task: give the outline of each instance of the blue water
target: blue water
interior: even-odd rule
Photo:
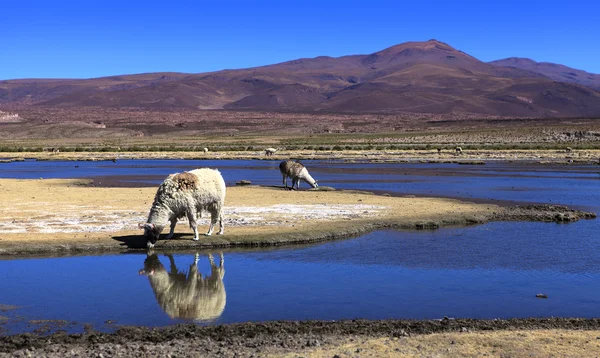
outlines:
[[[600,219],[562,225],[551,223],[493,223],[465,228],[446,228],[434,231],[378,231],[358,238],[315,245],[258,250],[228,250],[224,252],[225,275],[221,283],[226,295],[226,305],[206,324],[287,319],[412,318],[470,317],[475,318],[538,317],[558,316],[600,317]],[[146,254],[124,254],[99,256],[8,260],[0,261],[2,276],[0,303],[22,306],[17,310],[0,313],[12,319],[5,326],[7,334],[32,329],[25,323],[30,319],[59,319],[92,324],[101,329],[110,329],[103,322],[110,319],[118,323],[154,326],[193,321],[183,303],[172,298],[171,305],[182,312],[179,316],[168,313],[153,290],[148,277],[138,272],[145,267]],[[465,197],[469,198],[568,204],[600,212],[600,167],[549,167],[495,162],[484,166],[462,166],[449,164],[357,164],[306,162],[307,167],[322,185],[399,193]],[[228,183],[245,178],[262,185],[279,185],[278,161],[183,161],[137,161],[61,163],[51,162],[12,163],[0,166],[0,177],[122,177],[130,180],[133,173],[154,185],[169,173],[204,166],[219,167]],[[178,270],[188,274],[195,255],[178,253],[172,256]],[[194,285],[199,301],[210,303],[211,290]],[[198,268],[206,276],[212,271],[203,251]],[[169,270],[169,258],[157,252],[164,269]],[[536,293],[547,293],[548,299],[535,298]],[[213,252],[218,265],[218,252]]]
[[[534,164],[491,162],[486,165],[466,165],[439,163],[433,164],[421,164],[345,163],[337,161],[303,161],[313,176],[318,180],[320,185],[331,186],[340,189],[357,189],[393,193],[525,202],[552,203],[589,207],[597,205],[600,194],[600,166],[545,166]],[[228,186],[244,178],[260,185],[282,185],[277,161],[245,160],[127,160],[90,162],[50,161],[29,161],[0,164],[0,178],[92,178],[101,186],[103,180],[128,182],[132,185],[157,186],[168,174],[203,167],[219,168]],[[308,184],[301,183],[306,189]]]

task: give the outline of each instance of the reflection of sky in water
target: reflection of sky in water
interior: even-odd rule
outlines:
[[[297,248],[282,248],[248,252],[236,250],[225,253],[227,304],[217,323],[253,320],[296,319],[475,317],[480,318],[547,316],[600,317],[600,235],[600,219],[564,225],[549,223],[493,223],[467,228],[448,228],[435,231],[407,232],[384,231],[372,233],[359,238]],[[131,254],[30,260],[0,261],[0,271],[4,274],[0,303],[24,306],[13,313],[29,318],[63,319],[100,324],[109,318],[122,324],[163,325],[182,321],[170,319],[158,305],[147,278],[138,275],[146,255]],[[504,163],[492,163],[485,166],[463,166],[451,164],[351,164],[304,162],[321,184],[337,187],[404,193],[467,197],[576,205],[600,211],[600,167],[543,167]],[[49,177],[137,176],[156,184],[170,173],[205,166],[220,168],[228,184],[243,179],[265,185],[282,185],[276,161],[247,161],[133,160],[112,162],[27,162],[2,164],[0,176],[28,178]],[[178,254],[173,256],[179,268],[187,271],[193,260],[193,254]],[[205,275],[211,271],[204,255],[199,270]],[[549,294],[547,300],[535,299],[536,292]],[[161,255],[160,260],[168,267],[168,260]]]
[[[224,286],[227,293],[226,306],[220,317],[210,323],[291,319],[412,318],[470,317],[477,318],[561,316],[596,317],[600,315],[600,268],[596,265],[600,260],[599,239],[593,236],[594,221],[585,221],[570,225],[547,223],[492,223],[469,228],[451,228],[434,231],[413,232],[379,231],[358,238],[301,247],[268,249],[255,251],[233,250],[225,252]],[[164,325],[184,321],[170,318],[160,306],[147,278],[138,274],[146,258],[144,253],[100,256],[0,261],[0,269],[5,275],[0,303],[24,306],[15,312],[29,319],[62,319],[92,323],[101,328],[107,319],[116,320],[119,324]],[[193,254],[174,254],[174,261],[180,271],[189,272],[194,259]],[[201,254],[199,270],[205,277],[212,272],[205,254]],[[572,237],[569,229],[577,226],[585,236]],[[168,269],[170,260],[159,253],[160,262]],[[535,298],[536,292],[549,294],[547,301]],[[8,325],[15,331],[24,327]]]

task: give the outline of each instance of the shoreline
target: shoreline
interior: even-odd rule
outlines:
[[[154,328],[131,326],[119,327],[114,333],[101,333],[92,329],[80,334],[71,334],[61,331],[49,335],[28,333],[0,337],[0,352],[12,356],[19,354],[60,356],[66,354],[85,356],[97,356],[101,354],[124,356],[175,354],[199,354],[203,356],[298,356],[333,356],[335,352],[343,355],[360,353],[372,356],[406,354],[426,355],[455,352],[456,356],[472,356],[460,349],[476,349],[480,352],[491,348],[498,356],[503,350],[514,355],[513,348],[521,349],[520,353],[535,352],[544,355],[544,351],[568,348],[573,355],[600,347],[597,337],[600,331],[600,318],[529,318],[507,319],[450,319],[445,317],[438,320],[391,320],[288,321],[249,322],[211,326],[201,326],[193,324],[183,324]],[[531,340],[527,346],[521,347],[517,342],[521,342]]]
[[[531,150],[521,149],[510,150],[502,149],[480,149],[464,150],[460,155],[452,150],[445,150],[440,153],[434,148],[426,150],[409,149],[405,150],[345,150],[335,151],[325,150],[321,151],[307,150],[281,150],[270,156],[265,156],[264,151],[217,151],[213,152],[175,151],[106,152],[60,152],[55,154],[50,152],[6,152],[0,153],[0,164],[33,159],[40,161],[113,161],[129,159],[176,159],[199,160],[282,160],[292,158],[299,160],[339,160],[351,163],[361,162],[370,163],[441,163],[471,165],[483,165],[487,162],[501,162],[530,163],[540,165],[600,165],[600,149],[585,149],[569,152],[559,149]]]
[[[258,247],[305,244],[355,237],[381,229],[431,230],[443,227],[472,225],[495,221],[535,221],[564,223],[596,218],[596,214],[572,209],[558,205],[527,205],[503,207],[488,203],[480,204],[452,199],[424,197],[376,195],[370,192],[313,190],[301,191],[290,191],[279,188],[252,186],[228,187],[225,210],[226,235],[203,237],[198,241],[191,240],[193,234],[184,222],[179,223],[173,239],[165,240],[165,232],[154,249],[171,251],[180,250],[240,247]],[[136,224],[145,221],[156,188],[110,188],[93,186],[93,181],[80,179],[0,179],[0,193],[6,206],[0,209],[0,258],[33,255],[124,252],[134,250],[146,251],[145,240]],[[201,232],[208,226],[207,217],[198,225]]]

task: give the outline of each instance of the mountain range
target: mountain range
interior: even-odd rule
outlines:
[[[589,117],[600,116],[600,75],[590,73],[551,63],[538,63],[529,59],[511,58],[485,63],[436,39],[423,42],[406,42],[371,54],[328,57],[304,58],[266,66],[196,74],[178,73],[153,73],[85,79],[21,79],[0,81],[0,105],[55,107],[83,107],[210,110],[214,109],[308,112],[362,113],[469,114],[509,117]]]

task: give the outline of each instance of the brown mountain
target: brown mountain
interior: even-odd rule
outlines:
[[[600,92],[575,83],[558,82],[547,75],[530,69],[486,63],[435,39],[424,42],[411,42],[397,45],[369,55],[306,58],[262,67],[199,74],[159,73],[119,76],[80,80],[18,80],[0,81],[0,103],[18,103],[28,105],[66,107],[94,106],[108,108],[124,107],[251,110],[314,111],[365,113],[414,113],[455,114],[459,113],[519,117],[564,117],[600,115]]]
[[[498,66],[516,68],[538,73],[550,78],[556,81],[574,83],[589,87],[600,91],[600,74],[594,74],[581,70],[575,69],[559,64],[544,62],[537,62],[532,59],[512,57],[504,59],[490,62],[488,63]]]

